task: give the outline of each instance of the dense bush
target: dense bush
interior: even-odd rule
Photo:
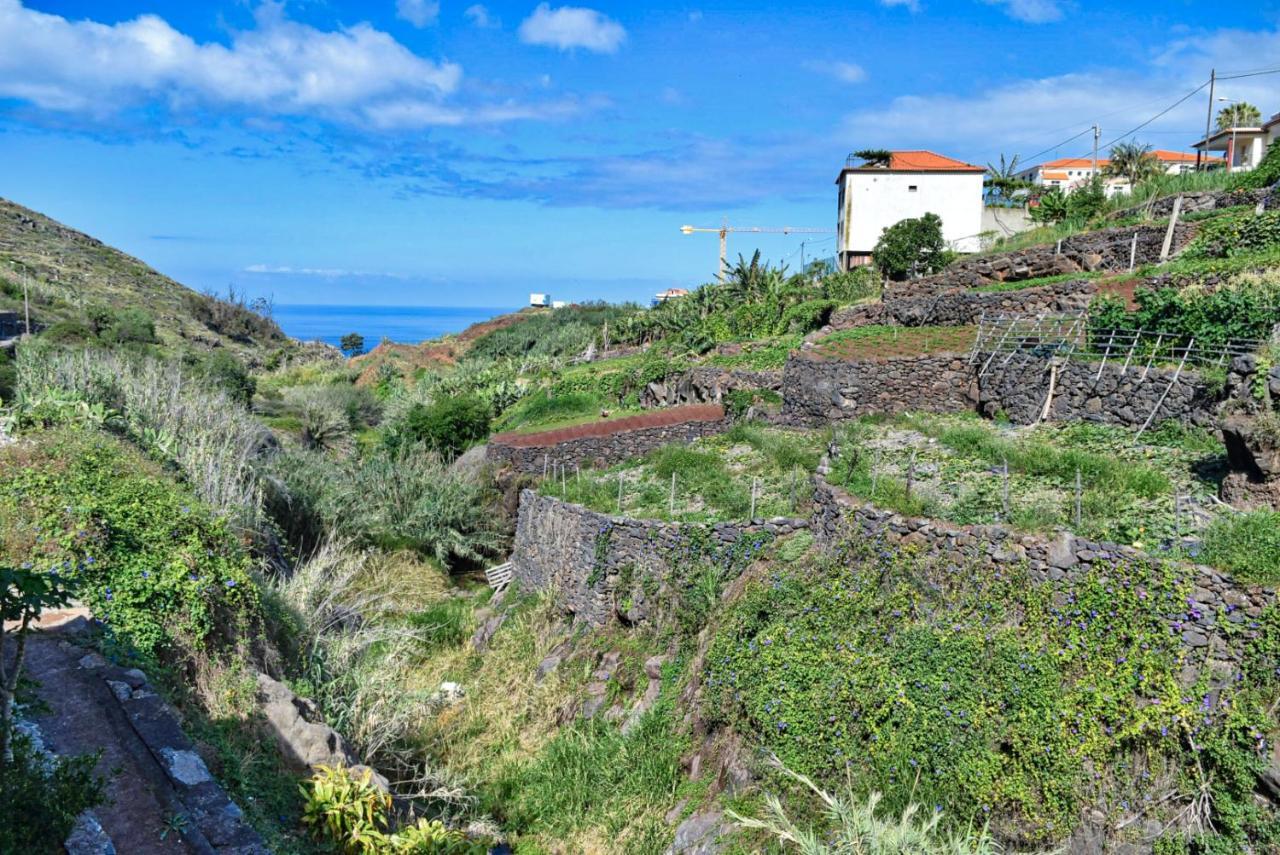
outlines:
[[[142,345],[158,343],[153,317],[144,310],[139,308],[110,309],[105,307],[97,306],[88,308],[86,312],[91,329],[98,340],[105,344],[127,345],[131,344]]]
[[[612,329],[623,319],[638,311],[636,306],[627,304],[615,305],[597,302],[572,305],[546,312],[530,313],[517,322],[487,332],[473,342],[470,353],[474,357],[490,359],[536,357],[573,357],[579,355],[593,342],[600,346],[605,325]]]
[[[93,773],[97,758],[93,756],[80,756],[62,759],[45,757],[25,735],[18,734],[14,742],[14,758],[11,764],[0,763],[0,803],[6,807],[0,811],[0,852],[40,855],[64,852],[62,843],[70,832],[79,813],[103,803],[105,782]]]
[[[276,482],[268,497],[268,509],[294,545],[302,551],[313,550],[328,532],[368,545],[391,549],[410,549],[447,563],[490,555],[499,540],[484,489],[449,471],[437,455],[413,448],[399,452],[380,450],[366,457],[335,460],[316,452],[281,453],[272,464]]]
[[[490,409],[482,400],[475,396],[441,398],[430,404],[413,404],[398,423],[387,434],[388,446],[393,449],[403,449],[416,445],[421,445],[451,460],[471,446],[488,436],[490,420]]]
[[[203,379],[227,395],[227,397],[245,407],[250,405],[256,390],[257,382],[243,362],[228,350],[218,349],[201,358],[192,354],[183,362],[193,376]]]
[[[1280,280],[1247,275],[1238,275],[1214,290],[1168,287],[1157,289],[1140,289],[1135,293],[1136,309],[1130,313],[1119,299],[1107,295],[1097,299],[1091,304],[1089,320],[1091,335],[1095,346],[1102,346],[1111,330],[1141,330],[1164,333],[1166,344],[1176,340],[1186,343],[1193,338],[1202,345],[1221,344],[1240,339],[1266,339],[1273,326],[1280,321]]]
[[[286,337],[281,329],[266,313],[265,304],[249,304],[243,295],[230,288],[227,297],[221,298],[211,292],[205,294],[187,293],[187,309],[191,316],[214,332],[242,342],[260,342],[283,341]]]
[[[1205,222],[1194,239],[1181,254],[1186,260],[1195,260],[1215,258],[1230,258],[1264,251],[1280,246],[1280,211],[1268,211],[1258,214],[1249,211],[1238,214],[1214,218]]]
[[[116,643],[147,658],[163,659],[222,644],[250,643],[258,630],[259,601],[248,558],[225,520],[216,517],[193,496],[162,475],[157,466],[120,441],[96,431],[65,429],[42,434],[35,448],[9,448],[0,464],[7,476],[0,480],[0,555],[12,561],[33,561],[56,572],[77,574],[80,593]]]
[[[871,539],[850,543],[813,567],[775,571],[749,587],[716,634],[707,657],[705,714],[750,734],[789,766],[826,784],[849,780],[856,792],[884,791],[887,811],[901,811],[909,804],[946,805],[951,824],[990,823],[993,834],[1020,847],[1065,837],[1078,820],[1082,803],[1141,804],[1166,792],[1144,775],[1119,773],[1099,795],[1093,769],[1125,769],[1130,755],[1139,755],[1141,768],[1194,776],[1179,788],[1207,781],[1222,852],[1249,839],[1255,847],[1277,840],[1275,819],[1252,799],[1249,777],[1263,767],[1269,747],[1260,737],[1275,728],[1266,711],[1279,697],[1280,613],[1270,608],[1258,624],[1278,629],[1257,647],[1219,703],[1203,704],[1207,678],[1187,689],[1182,682],[1183,652],[1179,635],[1192,582],[1173,566],[1117,565],[1070,582],[1033,584],[1019,568],[950,567],[951,558],[927,558]]]
[[[941,218],[932,212],[918,218],[908,218],[885,228],[872,252],[872,259],[878,269],[893,279],[903,279],[937,271],[943,268],[949,260],[943,235]]]
[[[16,391],[17,381],[17,373],[14,361],[7,351],[0,349],[0,403],[11,403]]]

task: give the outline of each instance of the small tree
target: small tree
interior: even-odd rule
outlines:
[[[942,219],[934,213],[926,213],[923,217],[905,219],[884,230],[872,253],[873,262],[881,272],[895,279],[901,279],[935,271],[944,266],[947,258],[946,246],[942,233]]]
[[[1135,142],[1115,144],[1110,151],[1110,161],[1104,170],[1107,175],[1121,177],[1128,181],[1131,188],[1136,188],[1139,184],[1156,176],[1160,171],[1160,165],[1150,146]]]
[[[1024,201],[1027,191],[1034,187],[1033,183],[1017,176],[1019,156],[1015,154],[1011,159],[1006,159],[1005,155],[1001,153],[999,166],[989,162],[984,182],[989,201],[999,203],[1010,203],[1020,198]]]
[[[892,151],[884,149],[863,149],[852,153],[852,157],[858,158],[863,161],[862,167],[887,167],[891,164],[892,158]]]
[[[51,571],[36,570],[26,567],[0,566],[0,769],[13,762],[12,734],[16,688],[24,660],[27,638],[31,622],[46,608],[66,606],[71,600],[72,586],[70,580]],[[6,666],[6,635],[15,635],[15,649],[12,662]],[[5,631],[4,622],[14,622],[18,625],[13,629]]]
[[[1217,117],[1217,125],[1219,130],[1228,130],[1234,127],[1252,127],[1261,123],[1261,112],[1258,107],[1248,102],[1238,102],[1229,105],[1220,110]]]
[[[1038,196],[1029,210],[1030,215],[1033,221],[1042,224],[1056,223],[1064,221],[1068,215],[1068,204],[1066,196],[1060,188],[1052,187]]]
[[[340,343],[340,349],[350,356],[355,356],[363,353],[365,344],[363,336],[355,331],[342,336]]]

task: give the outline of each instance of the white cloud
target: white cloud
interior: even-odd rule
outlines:
[[[614,53],[625,40],[626,32],[622,25],[595,10],[581,7],[565,6],[553,8],[544,1],[538,5],[532,14],[521,23],[518,33],[521,41],[528,44],[546,46],[567,50],[580,47],[594,52],[605,53]]]
[[[816,61],[804,62],[804,67],[811,71],[832,77],[837,80],[846,83],[859,83],[866,80],[867,74],[863,67],[855,63],[844,61],[822,62]]]
[[[490,13],[487,7],[481,4],[475,4],[468,7],[464,12],[464,16],[475,26],[479,28],[495,28],[500,26],[500,21]]]
[[[17,0],[0,0],[0,96],[21,99],[50,110],[103,114],[150,99],[166,99],[173,108],[198,104],[244,107],[270,113],[355,118],[369,105],[391,97],[437,100],[457,89],[462,73],[460,66],[421,58],[383,32],[363,23],[335,31],[323,31],[286,19],[279,5],[266,4],[257,9],[255,29],[233,33],[230,45],[197,42],[154,14],[111,25],[68,19],[27,9]]]
[[[441,4],[435,0],[397,0],[397,17],[407,21],[417,28],[422,28],[437,22]]]
[[[881,5],[889,7],[903,7],[914,13],[919,12],[921,8],[919,0],[880,0]]]
[[[1061,0],[984,0],[987,4],[1002,6],[1010,17],[1029,23],[1045,23],[1060,20],[1065,16]]]

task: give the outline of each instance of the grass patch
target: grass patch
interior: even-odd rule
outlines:
[[[1220,512],[1213,498],[1225,466],[1224,451],[1209,432],[1176,424],[1162,425],[1136,442],[1133,432],[1118,427],[1081,423],[1049,424],[1028,428],[1001,428],[969,416],[906,415],[877,423],[865,420],[848,425],[840,438],[842,452],[832,473],[833,480],[871,503],[911,516],[932,516],[960,524],[1006,523],[1022,530],[1047,533],[1058,527],[1070,528],[1083,537],[1155,549],[1177,549],[1182,538],[1193,537]],[[1075,523],[1075,481],[1078,471],[1081,482],[1080,521]],[[1003,471],[1006,460],[1009,468],[1009,498],[1006,510],[1003,492]],[[909,493],[905,487],[909,469],[914,483]]]
[[[904,327],[880,325],[870,325],[837,331],[819,340],[811,352],[821,357],[839,359],[859,359],[898,356],[913,356],[944,352],[965,352],[973,346],[977,330],[973,326]]]
[[[543,480],[539,490],[545,494],[583,505],[602,513],[620,513],[632,517],[697,522],[747,519],[752,508],[752,483],[756,484],[755,517],[790,516],[800,514],[812,491],[808,479],[820,456],[824,434],[818,431],[798,432],[741,423],[727,433],[685,445],[673,444],[655,450],[641,460],[629,461],[602,470],[588,469],[559,472]],[[674,509],[672,501],[672,478],[676,479]],[[622,502],[619,506],[619,480],[622,484]]]
[[[803,339],[801,335],[789,335],[743,343],[731,353],[715,353],[704,360],[702,364],[725,368],[741,368],[760,371],[782,369],[790,353],[799,346]]]
[[[1200,557],[1203,561],[1231,572],[1243,581],[1270,584],[1280,582],[1280,511],[1257,510],[1247,513],[1220,517],[1205,533]]]

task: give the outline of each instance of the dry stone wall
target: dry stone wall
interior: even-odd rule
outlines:
[[[705,403],[721,404],[729,392],[741,390],[757,391],[764,390],[779,392],[782,386],[782,370],[762,371],[746,369],[729,369],[712,366],[696,366],[680,376],[648,384],[641,397],[641,405],[647,407],[663,407]]]
[[[911,411],[952,412],[972,410],[976,405],[975,371],[964,354],[947,353],[854,360],[825,359],[808,353],[796,353],[789,358],[784,369],[782,421],[792,424],[817,424],[875,413],[892,414]]]
[[[1159,406],[1152,424],[1171,419],[1207,425],[1213,422],[1219,402],[1219,390],[1195,371],[1183,370],[1174,384],[1175,369],[1132,364],[1127,366],[1119,359],[1102,366],[1097,362],[1067,360],[1057,368],[1048,419],[1054,421],[1082,420],[1140,428]],[[977,378],[977,395],[980,411],[989,417],[1002,412],[1015,424],[1029,424],[1038,421],[1049,393],[1053,370],[1050,359],[1030,354],[1016,354],[1006,364],[1004,355],[997,355],[984,375]],[[984,355],[974,369],[976,376],[988,358]]]
[[[559,605],[579,621],[598,627],[617,617],[633,624],[647,622],[656,616],[658,609],[686,584],[694,558],[709,558],[722,567],[742,566],[730,558],[750,558],[754,544],[808,527],[808,520],[787,518],[707,524],[681,524],[603,514],[526,489],[521,494],[512,559],[513,579],[526,591],[553,591]]]
[[[885,289],[885,300],[930,294],[954,288],[972,288],[999,282],[1012,282],[1085,271],[1119,271],[1128,270],[1134,234],[1138,237],[1135,264],[1140,265],[1158,262],[1167,228],[1164,224],[1116,228],[1070,236],[1062,241],[1060,253],[1057,244],[1038,246],[1008,253],[982,255],[956,262],[940,273],[910,282],[892,284]],[[1170,252],[1178,252],[1194,238],[1196,224],[1180,223],[1175,230]]]
[[[1274,186],[1269,188],[1238,190],[1207,191],[1181,194],[1183,200],[1181,214],[1214,210],[1243,205],[1255,206],[1262,201],[1265,207],[1273,207],[1272,201],[1277,191]],[[1111,216],[1115,219],[1122,219],[1126,217],[1145,215],[1155,218],[1167,218],[1171,216],[1177,195],[1173,195],[1160,198],[1149,204],[1140,205],[1117,212]]]
[[[675,442],[688,442],[701,437],[721,433],[731,427],[723,408],[717,404],[674,408],[613,421],[603,421],[558,430],[529,434],[500,434],[491,438],[486,451],[487,460],[529,474],[540,474],[548,466],[604,465],[643,456],[653,449]]]
[[[1133,548],[1116,544],[1081,540],[1064,531],[1055,537],[1019,533],[1001,525],[963,526],[933,519],[907,517],[868,505],[827,482],[825,460],[814,480],[814,512],[812,527],[816,542],[827,548],[849,538],[883,538],[889,547],[911,547],[950,560],[958,573],[975,563],[995,567],[1026,564],[1033,582],[1053,583],[1080,579],[1095,569],[1103,572],[1120,562],[1149,562],[1156,559]],[[1274,589],[1240,584],[1207,566],[1184,565],[1193,580],[1192,596],[1186,603],[1170,603],[1170,625],[1187,647],[1204,650],[1211,659],[1232,659],[1219,630],[1224,622],[1239,625],[1248,637],[1250,625],[1277,596]]]
[[[888,295],[879,302],[861,304],[836,310],[830,318],[830,326],[837,330],[875,324],[910,326],[975,324],[981,316],[1072,312],[1084,310],[1097,292],[1097,285],[1089,280],[1081,279],[1011,291],[989,292],[960,289],[897,298]]]

